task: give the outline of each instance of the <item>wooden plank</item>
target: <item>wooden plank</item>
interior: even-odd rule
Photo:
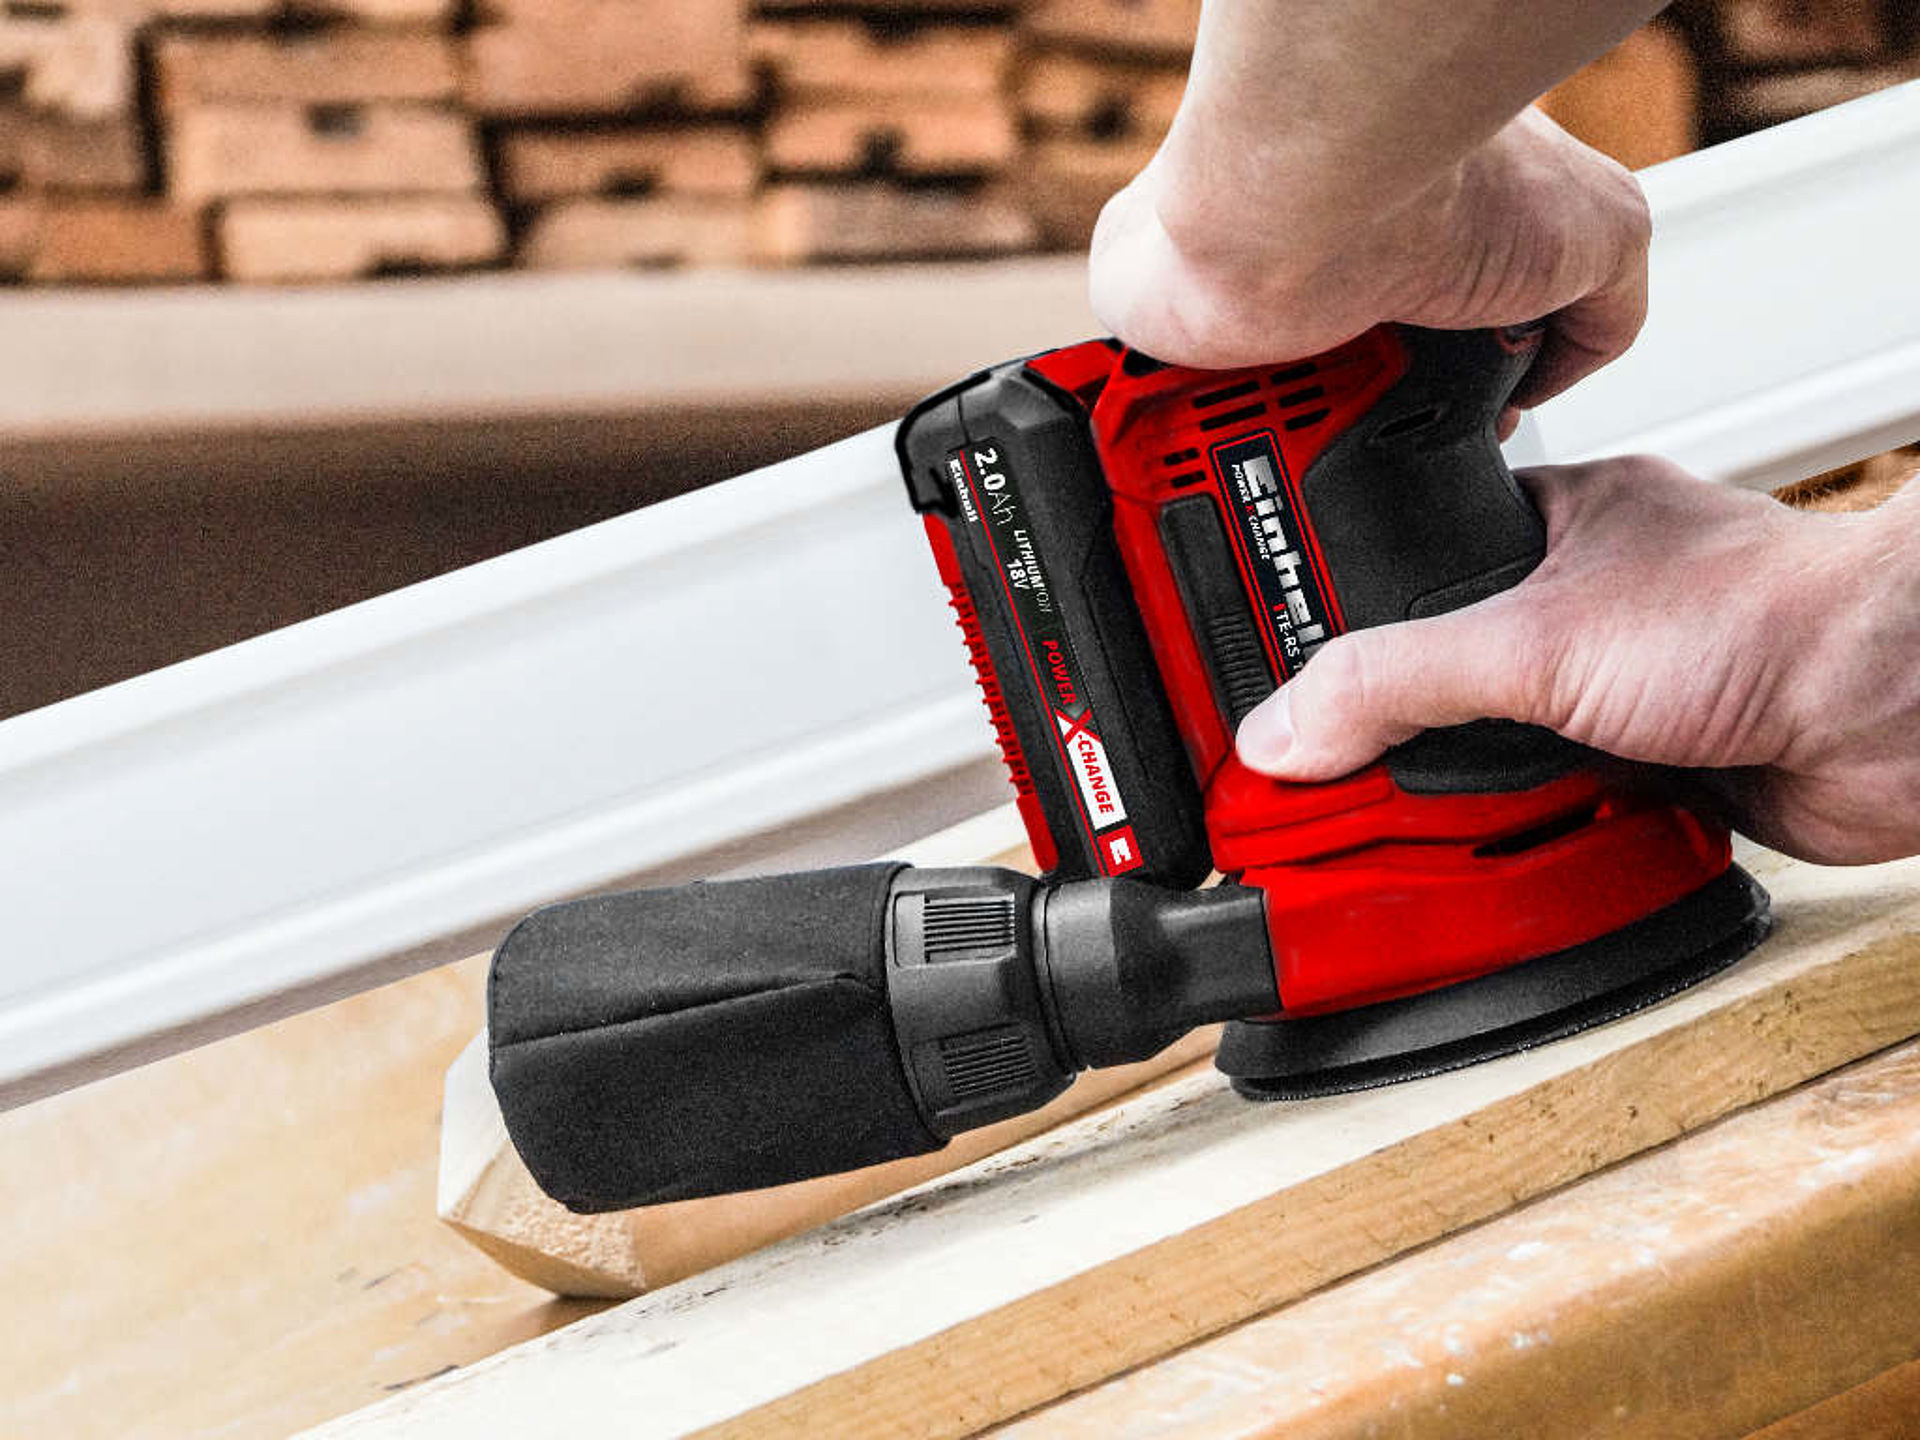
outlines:
[[[1880,0],[1719,0],[1710,10],[1723,58],[1736,64],[1758,66],[1843,61],[1867,61],[1882,55],[1889,40]]]
[[[126,26],[109,17],[62,13],[46,15],[0,14],[0,79],[6,79],[27,107],[83,121],[126,115],[133,110],[133,40]]]
[[[752,206],[736,200],[664,195],[634,199],[587,198],[562,201],[542,211],[530,224],[515,253],[516,264],[539,269],[664,268],[685,265],[739,265],[752,258]]]
[[[1184,1081],[813,1233],[653,1294],[325,1428],[327,1436],[467,1437],[477,1428],[566,1430],[617,1414],[645,1433],[962,1436],[1162,1356],[1920,1031],[1920,860],[1848,870],[1820,869],[1761,854],[1752,863],[1775,893],[1778,931],[1744,963],[1651,1010],[1558,1044],[1412,1084],[1283,1107],[1247,1106],[1213,1076]]]
[[[431,31],[391,31],[328,28],[280,35],[163,33],[155,38],[153,53],[160,101],[168,109],[236,101],[291,105],[451,101],[457,97],[460,77],[454,40]]]
[[[815,102],[782,108],[767,127],[765,154],[770,171],[786,175],[834,175],[889,174],[911,177],[991,175],[1009,168],[1019,153],[1019,140],[1009,108],[996,97],[965,95],[859,99]]]
[[[1020,11],[1024,0],[826,0],[757,0],[754,9],[757,14],[773,16],[815,17],[824,9],[839,13],[859,14],[881,24],[893,24],[904,21],[957,17],[972,19],[1013,16]],[[506,0],[506,3],[537,4],[541,0]]]
[[[1092,1440],[1143,1433],[1197,1440],[1363,1440],[1384,1431],[1437,1440],[1523,1435],[1532,1440],[1643,1440],[1741,1436],[1920,1355],[1920,1071],[1920,1047],[1910,1043],[1735,1116],[1671,1146],[1011,1424],[996,1440]],[[1766,1436],[1805,1435],[1808,1422],[1791,1421]],[[1919,1407],[1906,1413],[1907,1435],[1920,1434]],[[1837,1432],[1858,1440],[1867,1425]]]
[[[199,212],[144,198],[68,198],[49,201],[42,216],[39,236],[26,279],[43,283],[127,283],[182,282],[205,278],[209,269],[204,221]]]
[[[978,256],[1004,254],[1029,248],[1037,236],[1027,209],[1005,189],[964,187],[902,187],[878,183],[778,184],[763,193],[756,218],[758,256],[773,263]]]
[[[112,117],[100,120],[75,120],[28,111],[16,106],[0,105],[0,178],[8,189],[30,193],[49,192],[133,191],[144,187],[148,165],[144,136],[133,117]]]
[[[1908,1361],[1798,1414],[1753,1433],[1749,1440],[1920,1440],[1920,1359]]]
[[[1920,472],[1920,447],[1908,447],[1874,456],[1856,464],[1774,490],[1774,497],[1794,507],[1834,513],[1846,513],[1874,507],[1901,489]]]
[[[762,21],[752,27],[749,40],[752,56],[772,74],[780,100],[884,96],[906,98],[946,95],[993,96],[1001,90],[1013,57],[1013,34],[1004,26],[975,24],[877,28],[852,18],[814,19]]]
[[[505,226],[492,204],[481,196],[415,196],[411,197],[242,199],[225,206],[217,222],[222,273],[235,280],[281,282],[354,279],[383,274],[463,269],[493,264],[502,258],[506,245]]]
[[[1041,1110],[962,1134],[942,1150],[839,1175],[759,1191],[599,1215],[575,1215],[542,1194],[510,1143],[488,1080],[484,1037],[475,1040],[448,1072],[443,1112],[439,1206],[440,1217],[516,1275],[564,1295],[629,1297],[713,1267],[955,1170],[1212,1057],[1218,1028],[1208,1026],[1146,1062],[1088,1074]],[[915,864],[988,863],[1035,873],[1036,865],[1026,845],[981,861],[979,848],[968,848],[968,826],[949,836],[931,837],[911,858]]]
[[[0,1313],[0,1410],[8,1440],[100,1440],[186,1434],[265,1440],[340,1413],[587,1312],[513,1279],[433,1219],[440,1074],[481,1021],[484,971],[479,960],[437,970],[0,1116],[0,1204],[25,1241],[0,1248],[0,1280],[11,1299]]]
[[[287,0],[54,0],[71,13],[108,17],[133,26],[156,21],[243,21],[268,22],[286,18],[290,13],[303,20],[338,20],[378,26],[451,26],[460,10],[459,0],[300,0],[290,5]]]
[[[1171,59],[1186,57],[1192,50],[1201,7],[1200,0],[1037,0],[1023,13],[1026,33],[1037,39],[1058,45],[1108,55],[1154,56]]]
[[[1692,52],[1676,30],[1669,25],[1649,25],[1633,33],[1609,52],[1560,84],[1539,100],[1540,108],[1574,136],[1633,170],[1690,153],[1698,144],[1699,76]]]
[[[1023,119],[1042,133],[1107,142],[1160,140],[1171,125],[1186,86],[1186,69],[1184,64],[1094,57],[1061,50],[1040,50],[1023,58],[1019,83],[1019,108]]]
[[[1156,139],[1110,141],[1054,136],[1031,143],[1022,170],[1022,194],[1046,243],[1063,248],[1085,247],[1104,203],[1148,163],[1159,145]]]
[[[1862,68],[1834,67],[1761,76],[1728,84],[1720,102],[1730,116],[1746,127],[1773,124],[1834,106],[1920,77],[1920,59]]]
[[[444,28],[455,24],[461,13],[461,0],[299,0],[298,8],[304,12],[372,25],[412,26],[434,25]],[[197,3],[197,0],[168,0],[168,3]]]
[[[601,128],[597,129],[509,129],[498,138],[500,184],[510,202],[524,206],[572,196],[667,194],[743,199],[757,187],[760,171],[758,145],[751,129],[737,124]]]
[[[168,192],[177,198],[195,202],[240,195],[319,193],[362,194],[471,191],[480,189],[484,176],[470,120],[451,110],[405,106],[329,106],[219,105],[178,110],[166,121]]]
[[[670,4],[635,4],[618,0],[545,0],[537,7],[510,10],[502,22],[477,27],[468,38],[467,103],[483,114],[493,116],[554,116],[619,115],[641,110],[669,109],[692,113],[739,110],[754,99],[742,0],[701,0]]]
[[[72,14],[112,20],[132,28],[158,20],[217,21],[265,21],[284,11],[284,0],[57,0],[61,8]]]
[[[36,197],[0,194],[0,280],[11,283],[24,280],[38,246],[44,203]]]
[[[963,1134],[942,1150],[853,1172],[765,1190],[600,1215],[575,1215],[542,1193],[511,1146],[487,1079],[484,1039],[477,1039],[448,1072],[443,1114],[439,1217],[511,1273],[564,1297],[627,1298],[672,1284],[922,1184],[1158,1083],[1210,1064],[1218,1029],[1211,1027],[1189,1036],[1149,1061],[1090,1074],[1039,1111]]]

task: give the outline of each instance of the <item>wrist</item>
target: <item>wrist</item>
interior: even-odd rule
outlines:
[[[1840,515],[1793,513],[1788,518],[1793,533],[1776,574],[1770,623],[1774,636],[1801,649],[1797,679],[1790,685],[1793,734],[1791,768],[1811,767],[1826,761],[1891,710],[1910,706],[1912,657],[1920,647],[1920,502],[1920,492],[1896,497],[1872,511]]]

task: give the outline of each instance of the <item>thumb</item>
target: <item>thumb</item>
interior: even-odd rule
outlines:
[[[1551,665],[1542,659],[1537,630],[1526,610],[1509,602],[1511,592],[1465,609],[1430,618],[1350,632],[1327,643],[1300,672],[1246,716],[1236,737],[1239,758],[1251,769],[1291,781],[1325,781],[1354,771],[1419,731],[1493,716],[1546,724],[1547,697],[1552,693]]]

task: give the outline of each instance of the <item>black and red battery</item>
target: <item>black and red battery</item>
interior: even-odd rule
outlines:
[[[1212,867],[1264,892],[1283,1012],[1308,1017],[1411,996],[1587,944],[1700,891],[1730,867],[1726,832],[1643,790],[1608,783],[1591,753],[1540,729],[1495,720],[1425,733],[1350,776],[1318,785],[1287,784],[1248,771],[1233,754],[1233,732],[1247,713],[1341,631],[1452,611],[1517,583],[1544,555],[1544,527],[1499,454],[1494,422],[1541,342],[1539,328],[1448,333],[1385,325],[1310,360],[1217,373],[1166,366],[1108,340],[1087,342],[981,373],[925,401],[900,428],[903,468],[968,639],[1038,860],[1057,879],[1121,873],[1186,887]]]

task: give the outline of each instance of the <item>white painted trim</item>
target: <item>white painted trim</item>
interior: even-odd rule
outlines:
[[[8,946],[0,960],[0,1093],[19,1097],[171,1044],[488,943],[515,912],[595,885],[863,857],[1004,798],[979,706],[881,430],[737,480],[0,725],[0,872],[9,878]],[[1656,318],[1631,356],[1540,415],[1531,459],[1671,442],[1698,469],[1745,480],[1920,433],[1920,387],[1904,383],[1920,331],[1920,288],[1912,280],[1913,208],[1920,193],[1920,86],[1913,86],[1670,165],[1648,177],[1657,212]],[[379,311],[367,291],[301,298],[309,334]],[[1030,323],[1056,324],[1060,275],[1021,278]],[[455,377],[469,364],[451,351],[516,343],[453,326],[439,337]],[[342,380],[321,408],[350,412],[379,388]],[[247,415],[276,415],[294,391],[283,376]],[[992,287],[953,281],[949,301],[980,307]],[[899,310],[904,352],[925,338],[908,323],[938,306]],[[427,407],[456,401],[437,381],[403,399]],[[946,378],[1002,353],[954,351]],[[730,371],[711,356],[687,366],[718,385]],[[104,400],[87,424],[133,418]],[[1764,307],[1749,294],[1756,275],[1777,286]],[[414,348],[409,364],[429,368],[442,350]],[[654,379],[678,363],[655,353]]]
[[[1653,168],[1641,176],[1655,215],[1649,322],[1629,355],[1537,412],[1539,456],[1559,462],[1639,450],[1663,454],[1708,477],[1768,489],[1920,438],[1920,285],[1913,268],[1920,245],[1920,85],[1917,81]]]

